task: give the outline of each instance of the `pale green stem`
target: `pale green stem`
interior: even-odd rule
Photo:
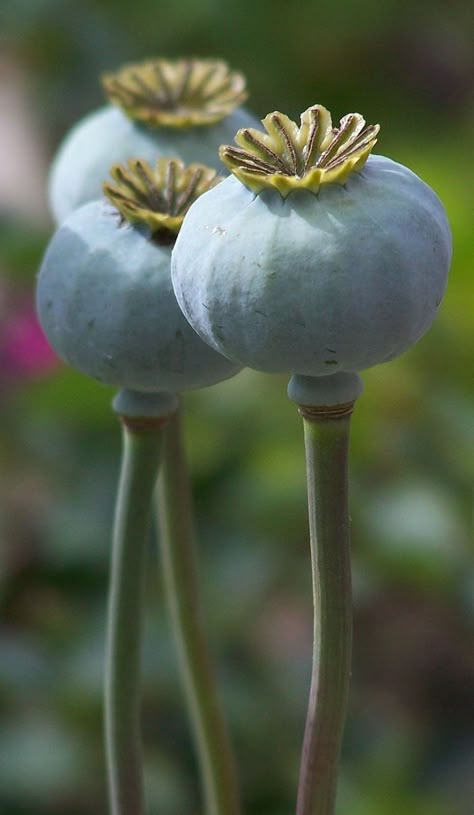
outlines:
[[[178,411],[169,421],[164,431],[162,467],[159,482],[159,512],[160,536],[166,598],[169,607],[177,645],[183,683],[194,736],[204,792],[206,815],[238,815],[240,807],[234,762],[229,739],[219,702],[215,678],[204,627],[198,589],[198,581],[191,493],[182,437],[181,419]]]
[[[308,497],[314,608],[314,636],[311,686],[304,739],[298,792],[297,815],[333,815],[335,806],[339,758],[345,720],[350,678],[352,626],[351,578],[350,573],[350,527],[348,509],[348,481],[347,468],[350,422],[350,414],[328,418],[323,411],[302,408],[307,465]]]
[[[158,421],[136,426],[123,422],[123,453],[114,527],[108,614],[107,649],[105,675],[105,738],[110,807],[111,815],[144,815],[144,802],[141,745],[139,720],[140,716],[140,669],[144,573],[153,495],[159,465],[161,437]]]

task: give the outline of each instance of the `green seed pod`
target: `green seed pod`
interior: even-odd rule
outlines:
[[[100,198],[102,181],[108,174],[110,166],[138,156],[152,164],[160,157],[174,155],[186,163],[199,162],[219,170],[218,147],[233,137],[236,129],[258,123],[252,115],[239,105],[246,99],[245,80],[241,74],[230,71],[226,63],[216,60],[183,60],[171,61],[156,59],[135,65],[126,65],[116,73],[105,74],[102,79],[105,92],[111,104],[87,116],[77,124],[65,138],[52,165],[49,186],[49,194],[52,213],[58,223],[84,203]]]
[[[444,292],[451,255],[451,234],[444,210],[435,193],[409,169],[383,156],[368,156],[377,138],[378,126],[367,126],[360,114],[348,114],[334,130],[328,110],[316,104],[301,116],[301,128],[280,113],[269,114],[263,121],[267,134],[247,128],[236,135],[237,147],[221,147],[221,157],[234,173],[192,205],[172,253],[172,278],[177,299],[187,319],[204,340],[221,353],[246,366],[268,372],[288,372],[314,377],[341,372],[356,372],[398,356],[420,338],[431,325]]]
[[[186,211],[196,197],[217,182],[215,171],[196,164],[186,167],[177,160],[160,159],[153,171],[145,161],[130,161],[127,169],[117,165],[111,171],[115,184],[105,184],[104,189],[110,199],[91,202],[74,211],[55,233],[47,250],[39,275],[37,291],[37,307],[41,324],[52,346],[63,359],[79,370],[105,383],[140,392],[178,391],[209,385],[233,375],[240,369],[206,345],[191,328],[179,309],[171,286],[170,269],[171,248]]]

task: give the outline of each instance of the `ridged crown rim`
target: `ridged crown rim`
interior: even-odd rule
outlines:
[[[126,165],[116,164],[111,168],[110,173],[114,183],[107,181],[103,183],[103,192],[124,219],[133,225],[145,225],[149,228],[152,238],[161,243],[173,243],[178,233],[186,214],[193,202],[221,180],[215,170],[198,163],[187,165],[175,158],[160,158],[153,168],[147,161],[140,159],[130,159]]]
[[[126,64],[116,71],[103,74],[101,78],[103,88],[109,100],[122,109],[129,118],[153,127],[185,128],[207,126],[217,123],[227,116],[247,98],[245,77],[240,73],[231,70],[225,61],[195,58],[172,60],[157,58],[133,64]]]
[[[300,126],[284,114],[277,111],[268,114],[262,121],[266,133],[254,128],[245,128],[238,131],[235,137],[236,146],[225,145],[220,148],[219,154],[221,159],[235,176],[252,191],[258,193],[267,188],[276,188],[284,198],[294,189],[307,189],[317,194],[321,185],[332,183],[344,184],[351,173],[362,169],[377,140],[380,125],[367,125],[361,114],[352,112],[343,117],[338,128],[333,128],[330,111],[318,104],[310,107],[302,114]]]

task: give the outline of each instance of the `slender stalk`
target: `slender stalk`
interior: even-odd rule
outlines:
[[[156,421],[136,425],[123,422],[123,452],[114,526],[108,616],[107,647],[105,678],[105,733],[110,809],[112,815],[143,815],[144,811],[141,746],[139,720],[141,639],[144,571],[153,494],[158,470],[161,440],[161,432]]]
[[[345,719],[350,677],[352,626],[347,460],[349,443],[350,415],[338,415],[341,409],[336,407],[331,414],[331,410],[299,409],[303,416],[307,465],[308,497],[314,609],[314,635],[312,676],[301,763],[297,807],[297,815],[333,815],[335,806],[338,766]]]
[[[184,688],[196,746],[204,794],[206,815],[238,815],[240,809],[235,769],[229,738],[219,703],[215,678],[206,638],[198,592],[198,581],[191,493],[182,437],[181,419],[178,410],[169,421],[164,432],[163,449],[163,463],[159,481],[159,520],[165,591],[177,644]]]

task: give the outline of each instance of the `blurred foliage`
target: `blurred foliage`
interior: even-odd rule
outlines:
[[[365,373],[366,389],[354,416],[351,460],[355,625],[353,685],[341,773],[338,815],[471,815],[473,795],[473,660],[472,485],[473,467],[472,368],[472,185],[466,176],[472,164],[472,56],[467,3],[419,0],[409,6],[390,0],[319,2],[184,0],[173,5],[150,0],[3,0],[0,15],[2,63],[14,64],[24,77],[27,98],[38,128],[38,162],[53,154],[62,135],[78,117],[103,103],[96,75],[121,63],[155,54],[221,56],[247,74],[253,109],[262,116],[275,108],[296,116],[311,103],[324,102],[337,118],[353,108],[383,125],[378,151],[407,164],[433,186],[444,202],[454,231],[455,249],[450,285],[434,329],[405,358]],[[112,391],[58,365],[52,373],[0,378],[0,809],[6,815],[85,815],[106,811],[101,734],[101,677],[110,529],[120,449],[120,433],[109,407]],[[185,397],[187,432],[199,529],[203,595],[224,698],[239,758],[247,814],[283,815],[293,810],[311,655],[311,596],[302,433],[296,410],[285,397],[286,379],[245,371],[232,381]],[[177,815],[200,811],[195,761],[176,675],[176,660],[162,601],[159,556],[152,535],[148,592],[143,717],[150,812]],[[49,233],[46,211],[41,222],[1,199],[0,321],[3,303],[32,302],[34,276]]]

